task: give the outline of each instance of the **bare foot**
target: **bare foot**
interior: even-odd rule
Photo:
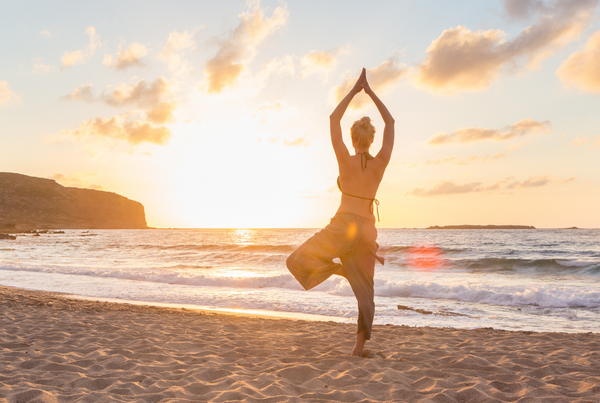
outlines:
[[[372,350],[368,349],[363,349],[361,354],[359,355],[363,358],[370,358],[371,354],[372,354]]]
[[[355,345],[351,354],[353,356],[362,356],[364,350],[363,350],[366,340],[366,338],[364,334],[364,330],[361,330],[361,331],[357,333],[356,341]]]

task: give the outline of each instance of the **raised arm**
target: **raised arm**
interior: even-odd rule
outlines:
[[[376,156],[376,158],[380,158],[384,160],[387,166],[391,158],[395,135],[395,121],[391,114],[387,108],[370,87],[365,76],[364,82],[362,84],[366,94],[372,99],[383,119],[385,124],[383,133],[382,148]]]
[[[343,141],[342,135],[342,131],[340,122],[348,106],[356,94],[363,90],[363,85],[366,81],[366,70],[363,68],[360,76],[351,90],[342,100],[335,109],[330,116],[330,132],[332,144],[338,161],[350,155],[346,146]]]

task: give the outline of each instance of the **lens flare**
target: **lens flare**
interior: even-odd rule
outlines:
[[[442,268],[444,264],[444,259],[442,250],[438,247],[434,245],[427,245],[422,244],[416,245],[410,247],[407,252],[405,261],[408,266],[414,269],[425,271],[433,271]]]
[[[355,222],[351,222],[348,227],[347,234],[348,239],[350,240],[354,239],[357,233],[357,225]]]

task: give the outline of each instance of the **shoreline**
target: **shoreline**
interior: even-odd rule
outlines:
[[[269,317],[240,313],[228,313],[75,299],[63,294],[0,286],[0,401],[82,401],[122,402],[128,401],[180,402],[191,401],[339,401],[514,401],[546,398],[582,402],[596,401],[600,390],[600,335],[596,333],[565,333],[509,331],[488,328],[466,329],[374,325],[372,340],[365,346],[372,350],[368,358],[350,357],[356,325]]]

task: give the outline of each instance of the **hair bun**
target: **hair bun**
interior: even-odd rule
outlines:
[[[371,120],[369,117],[365,116],[360,119],[360,125],[365,128],[369,127]]]

